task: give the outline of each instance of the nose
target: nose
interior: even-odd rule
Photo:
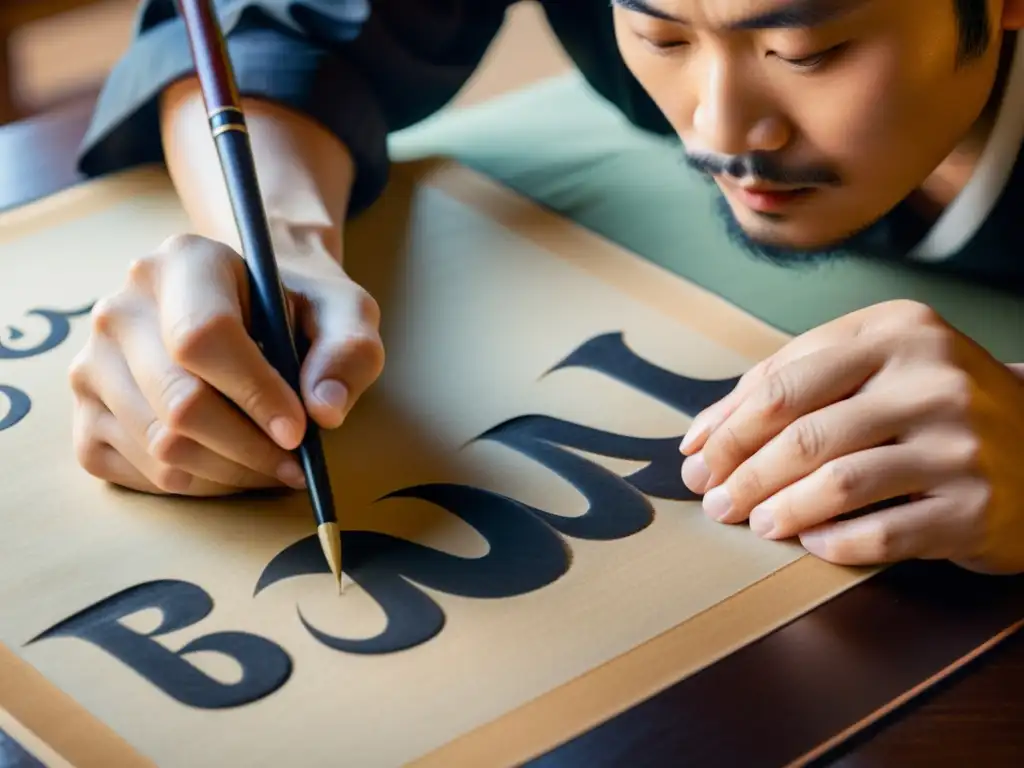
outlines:
[[[742,64],[723,56],[716,55],[711,57],[700,79],[699,93],[692,120],[696,140],[702,150],[729,156],[738,156],[753,152],[777,152],[790,142],[791,130],[785,119],[772,108],[762,89],[742,71]]]

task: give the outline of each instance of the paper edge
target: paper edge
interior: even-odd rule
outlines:
[[[478,762],[515,765],[547,751],[759,639],[873,575],[834,566],[805,554],[786,566],[663,633],[461,736],[409,764],[423,768]],[[523,238],[746,358],[756,360],[773,353],[791,337],[731,303],[487,177],[448,158],[411,161],[395,167],[392,175],[439,190]],[[12,687],[28,694],[20,701],[7,685],[4,704],[12,715],[81,768],[94,765],[147,766],[152,765],[117,733],[0,643],[0,669],[16,675],[21,683]],[[126,196],[168,191],[169,178],[160,166],[141,166],[76,185],[48,197],[0,213],[0,243],[21,239],[43,228],[63,224],[120,204]],[[678,649],[688,647],[696,635],[706,638],[708,633],[720,634],[714,651],[684,664],[678,663]],[[722,312],[735,313],[745,329],[740,338],[723,333],[723,324],[701,323],[701,317]],[[54,735],[52,706],[59,711],[64,733]],[[631,273],[626,284],[616,279],[624,269]],[[765,615],[765,604],[774,603],[770,617]],[[527,219],[535,226],[519,228]],[[570,238],[574,247],[564,248]]]

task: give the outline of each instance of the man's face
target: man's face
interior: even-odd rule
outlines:
[[[676,129],[692,164],[714,177],[734,218],[749,239],[774,250],[821,251],[838,246],[867,229],[916,189],[969,134],[990,97],[998,66],[999,46],[993,43],[982,56],[962,65],[957,55],[960,40],[953,0],[615,0],[615,28],[624,61]],[[989,0],[991,25],[998,28],[1004,0]]]

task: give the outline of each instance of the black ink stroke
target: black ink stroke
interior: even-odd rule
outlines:
[[[26,315],[34,315],[42,318],[47,321],[49,328],[47,335],[40,343],[33,347],[24,349],[19,349],[7,347],[0,341],[0,360],[7,360],[24,359],[37,356],[52,350],[64,342],[70,334],[71,328],[71,319],[83,316],[92,311],[94,302],[86,306],[78,309],[67,311],[39,308],[28,311]],[[9,327],[9,336],[13,341],[21,338],[25,335],[21,330],[15,327]]]
[[[544,415],[527,415],[505,421],[469,441],[491,440],[530,458],[570,483],[587,501],[587,510],[579,516],[560,515],[484,489],[452,484],[425,485],[397,491],[383,498],[416,498],[436,504],[474,527],[487,541],[491,551],[483,558],[462,558],[384,534],[361,531],[344,533],[345,572],[365,589],[386,615],[385,630],[370,639],[337,638],[318,629],[297,609],[301,623],[318,642],[342,652],[383,654],[407,649],[431,640],[444,629],[446,618],[441,607],[415,584],[454,595],[483,598],[508,597],[543,587],[560,578],[569,568],[570,554],[560,534],[577,539],[614,540],[632,536],[650,526],[655,516],[649,497],[687,501],[699,499],[681,481],[680,436],[642,438],[617,434]],[[696,412],[729,393],[736,381],[699,380],[674,374],[642,359],[626,346],[621,334],[608,334],[589,340],[547,373],[566,367],[581,367],[601,372],[688,415]],[[329,573],[316,536],[309,536],[284,549],[263,569],[254,591],[254,597],[275,583],[302,575]],[[570,449],[598,456],[645,462],[645,466],[625,478]]]
[[[352,640],[332,636],[313,627],[299,609],[299,619],[314,638],[332,649],[357,654],[380,654],[396,652],[422,644],[438,634],[445,626],[445,615],[439,605],[412,582],[453,595],[475,598],[507,598],[537,590],[554,582],[567,572],[571,558],[562,538],[527,506],[497,493],[458,484],[428,484],[399,490],[380,499],[410,498],[427,501],[455,515],[474,528],[489,543],[488,553],[476,558],[461,557],[389,535],[366,531],[346,531],[343,540],[345,572],[375,600],[386,616],[386,628],[374,638]],[[253,597],[278,582],[301,575],[328,573],[317,537],[312,535],[293,544],[274,557],[259,576]]]
[[[280,646],[260,636],[238,631],[220,632],[198,637],[177,651],[171,651],[153,638],[188,627],[207,617],[213,609],[213,599],[201,588],[186,581],[158,580],[137,585],[108,597],[59,623],[29,641],[25,646],[55,637],[73,637],[93,644],[125,664],[180,703],[203,710],[236,707],[262,699],[279,689],[292,675],[291,657]],[[234,659],[242,668],[242,677],[238,683],[225,684],[206,675],[185,658],[188,654],[203,651],[220,653]],[[125,617],[145,609],[158,609],[163,613],[159,627],[147,634],[136,633],[119,621]]]
[[[31,411],[31,400],[25,392],[12,386],[0,384],[0,400],[6,399],[9,405],[6,413],[0,420],[0,432],[10,429],[20,423]]]
[[[662,498],[690,500],[695,498],[681,481],[681,457],[678,438],[646,439],[620,435],[541,415],[528,415],[511,419],[483,433],[476,439],[498,442],[541,464],[574,486],[590,504],[583,515],[572,517],[533,510],[561,533],[575,538],[609,540],[625,538],[641,531],[653,521],[654,509],[644,492]],[[605,457],[651,462],[627,479],[589,459],[568,451],[567,446]]]
[[[587,511],[578,516],[570,517],[530,508],[554,528],[573,538],[607,541],[629,537],[646,528],[654,520],[654,509],[643,494],[619,475],[592,461],[565,450],[559,445],[569,445],[595,454],[632,458],[621,454],[636,454],[635,445],[624,445],[628,438],[615,445],[615,438],[621,436],[544,416],[522,416],[503,423],[483,433],[477,439],[498,442],[546,467],[577,489],[588,502]]]
[[[582,518],[571,518],[539,512],[559,531],[577,538],[589,538],[573,529],[590,515],[606,524],[595,538],[620,538],[637,532],[650,523],[652,513],[641,513],[639,504],[629,492],[629,486],[647,496],[690,502],[701,498],[686,487],[681,478],[682,456],[679,451],[682,435],[659,438],[641,438],[617,434],[546,416],[528,415],[508,420],[475,439],[497,441],[542,464],[573,484],[590,502],[590,511]],[[727,395],[736,385],[738,378],[719,380],[698,379],[674,373],[655,365],[639,356],[626,344],[622,333],[616,332],[595,337],[585,342],[544,375],[570,367],[583,368],[604,374],[686,415],[694,415]],[[624,478],[557,446],[562,446],[612,458],[647,462],[647,466]]]
[[[595,337],[584,343],[548,371],[548,374],[562,369],[576,367],[598,372],[617,380],[687,415],[693,416],[727,395],[738,383],[738,377],[718,380],[697,379],[673,373],[657,366],[639,356],[625,343],[622,332],[614,332]]]

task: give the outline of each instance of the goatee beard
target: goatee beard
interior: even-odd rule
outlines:
[[[697,176],[712,186],[716,193],[715,210],[731,242],[759,260],[783,267],[812,267],[846,258],[859,257],[878,259],[889,259],[899,255],[893,245],[891,226],[885,218],[872,223],[861,230],[841,240],[822,248],[806,249],[779,246],[755,239],[742,226],[736,217],[726,197],[710,173],[706,162],[687,154],[684,149],[680,159],[683,165],[695,172]],[[823,170],[809,172],[800,177],[803,182],[813,178],[825,183],[838,184],[837,179]],[[790,177],[776,179],[777,183],[794,183]],[[783,173],[775,172],[775,176],[782,177]]]

